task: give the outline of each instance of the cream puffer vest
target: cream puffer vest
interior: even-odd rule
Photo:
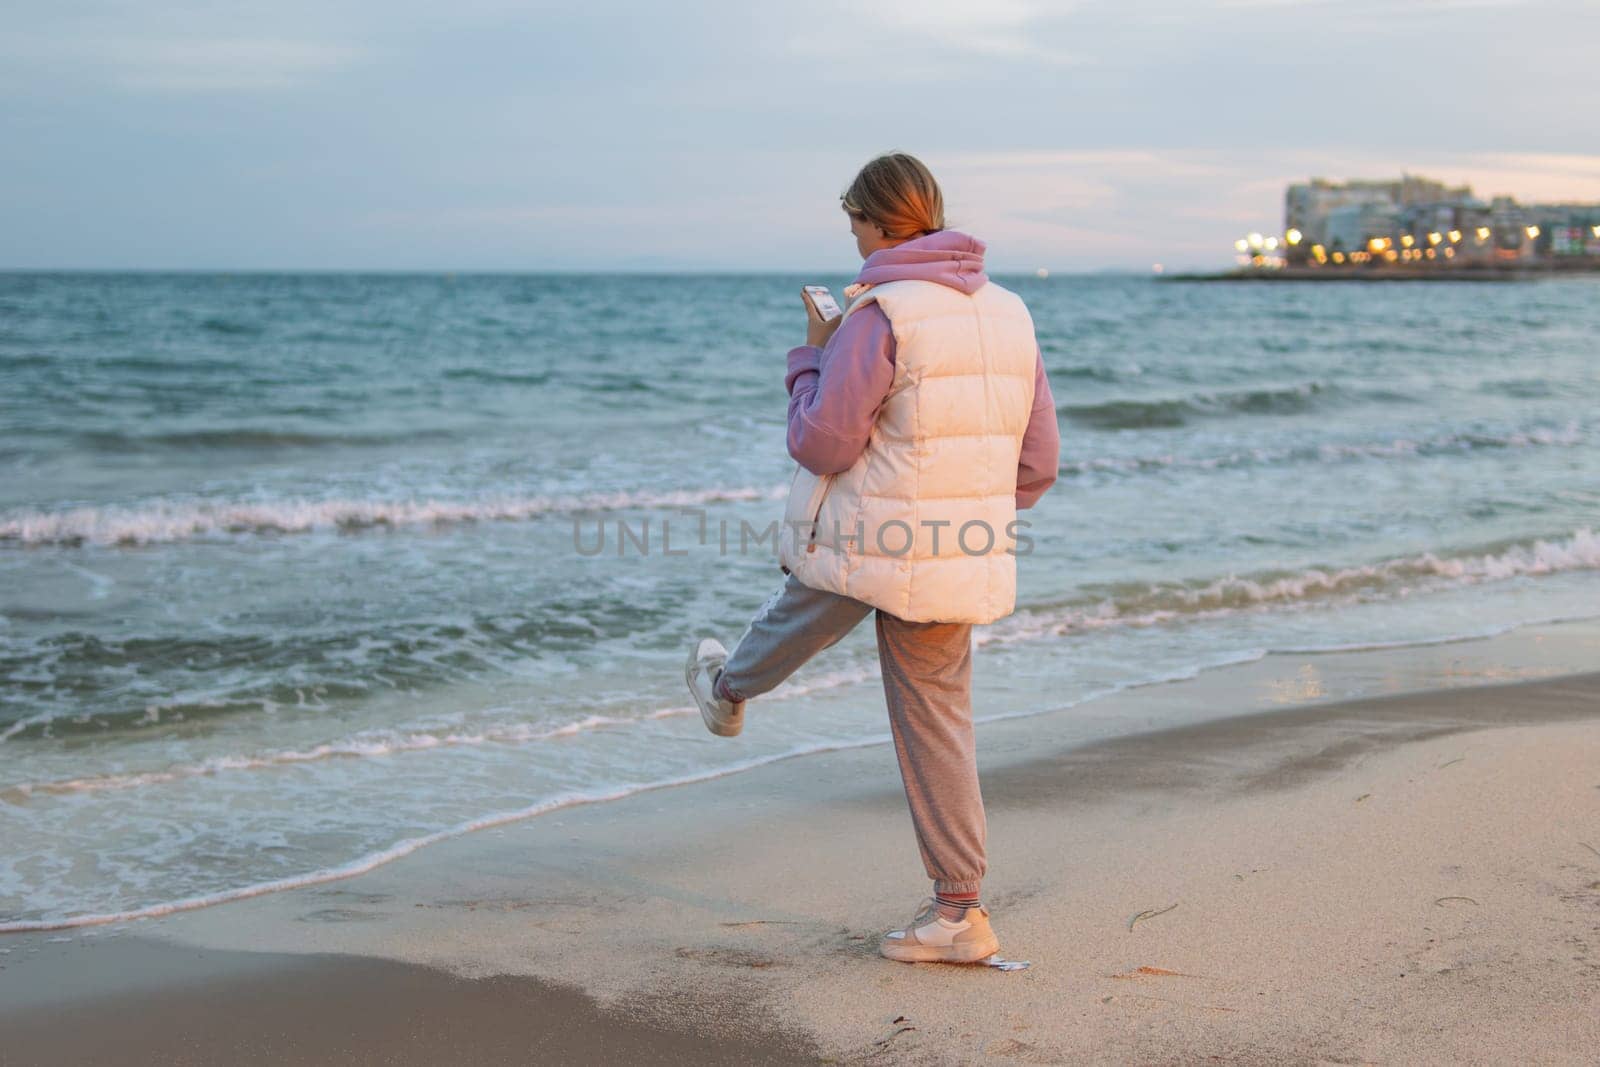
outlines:
[[[779,560],[803,585],[852,597],[907,621],[988,623],[1011,613],[1015,605],[1017,539],[1015,497],[1019,453],[1032,408],[1038,349],[1031,317],[1019,296],[991,281],[970,294],[932,281],[902,280],[879,284],[859,296],[845,316],[875,300],[890,322],[895,342],[895,376],[862,455],[846,471],[819,477],[799,467],[791,485],[779,538]]]

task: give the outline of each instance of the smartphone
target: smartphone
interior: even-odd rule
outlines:
[[[829,290],[826,286],[809,285],[803,287],[803,295],[813,311],[821,322],[829,322],[843,314],[841,309]]]

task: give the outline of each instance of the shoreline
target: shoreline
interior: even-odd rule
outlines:
[[[693,786],[746,774],[778,763],[891,744],[888,733],[875,737],[818,742],[815,746],[754,757],[669,779],[635,782],[611,788],[547,798],[521,809],[483,813],[454,826],[398,841],[340,864],[268,881],[248,884],[111,913],[90,913],[48,918],[0,921],[0,945],[10,936],[33,933],[66,933],[147,921],[281,893],[298,891],[357,878],[440,844],[490,830],[593,805],[617,803],[638,795]],[[979,715],[976,721],[981,733],[993,724],[1080,711],[1093,712],[1108,704],[1115,707],[1130,694],[1161,693],[1176,685],[1180,694],[1216,675],[1231,679],[1240,668],[1271,672],[1275,663],[1289,658],[1375,660],[1398,655],[1415,664],[1428,664],[1443,648],[1493,643],[1514,649],[1531,636],[1536,644],[1552,626],[1558,634],[1574,634],[1593,629],[1600,647],[1600,617],[1540,619],[1476,635],[1456,635],[1436,639],[1326,648],[1270,650],[1196,668],[1183,673],[1118,686],[1063,705],[1007,713]],[[1302,688],[1293,698],[1305,707],[1330,697],[1307,692]],[[1419,691],[1427,687],[1426,666],[1410,687]],[[1358,685],[1344,694],[1348,699],[1365,695]],[[1074,746],[1106,739],[1093,737],[1071,741]],[[1166,729],[1179,724],[1165,721],[1154,729]],[[1543,674],[1562,673],[1546,664]],[[1212,713],[1201,722],[1220,717]]]
[[[1438,1063],[1498,1048],[1550,1062],[1576,1062],[1600,1035],[1600,852],[1600,777],[1600,676],[1556,673],[1577,652],[1600,647],[1591,624],[1448,648],[1291,656],[1116,695],[1130,722],[1181,706],[1255,709],[1069,747],[1050,744],[1051,720],[1077,709],[983,724],[979,739],[991,839],[990,901],[1005,956],[1034,961],[1027,972],[896,965],[875,956],[875,933],[904,920],[923,885],[890,752],[876,746],[789,760],[686,788],[645,793],[453,839],[356,878],[66,938],[24,933],[0,939],[0,1063],[66,1062],[140,1049],[175,1063],[287,1054],[311,1063],[361,1052],[393,1063],[437,1060],[444,1033],[457,1060],[538,1046],[565,1063],[612,1056],[649,1062],[860,1059],[885,1051],[915,1060],[1194,1062],[1205,1049],[1231,1062],[1407,1060]],[[1427,980],[1407,986],[1381,964],[1428,958]],[[1326,698],[1377,684],[1400,692],[1348,701]],[[547,1043],[555,1025],[577,1034],[567,1052]],[[1432,690],[1407,688],[1413,677],[1441,678]]]

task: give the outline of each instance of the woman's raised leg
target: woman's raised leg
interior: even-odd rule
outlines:
[[[738,702],[769,692],[814,656],[844,638],[872,609],[869,605],[847,597],[810,588],[788,574],[783,586],[762,605],[726,658],[717,688],[718,696]]]

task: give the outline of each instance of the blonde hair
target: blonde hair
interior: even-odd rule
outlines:
[[[844,209],[854,217],[867,220],[880,228],[888,238],[904,239],[940,231],[945,225],[942,193],[930,170],[917,158],[905,153],[887,153],[871,160],[863,167],[841,197]]]

